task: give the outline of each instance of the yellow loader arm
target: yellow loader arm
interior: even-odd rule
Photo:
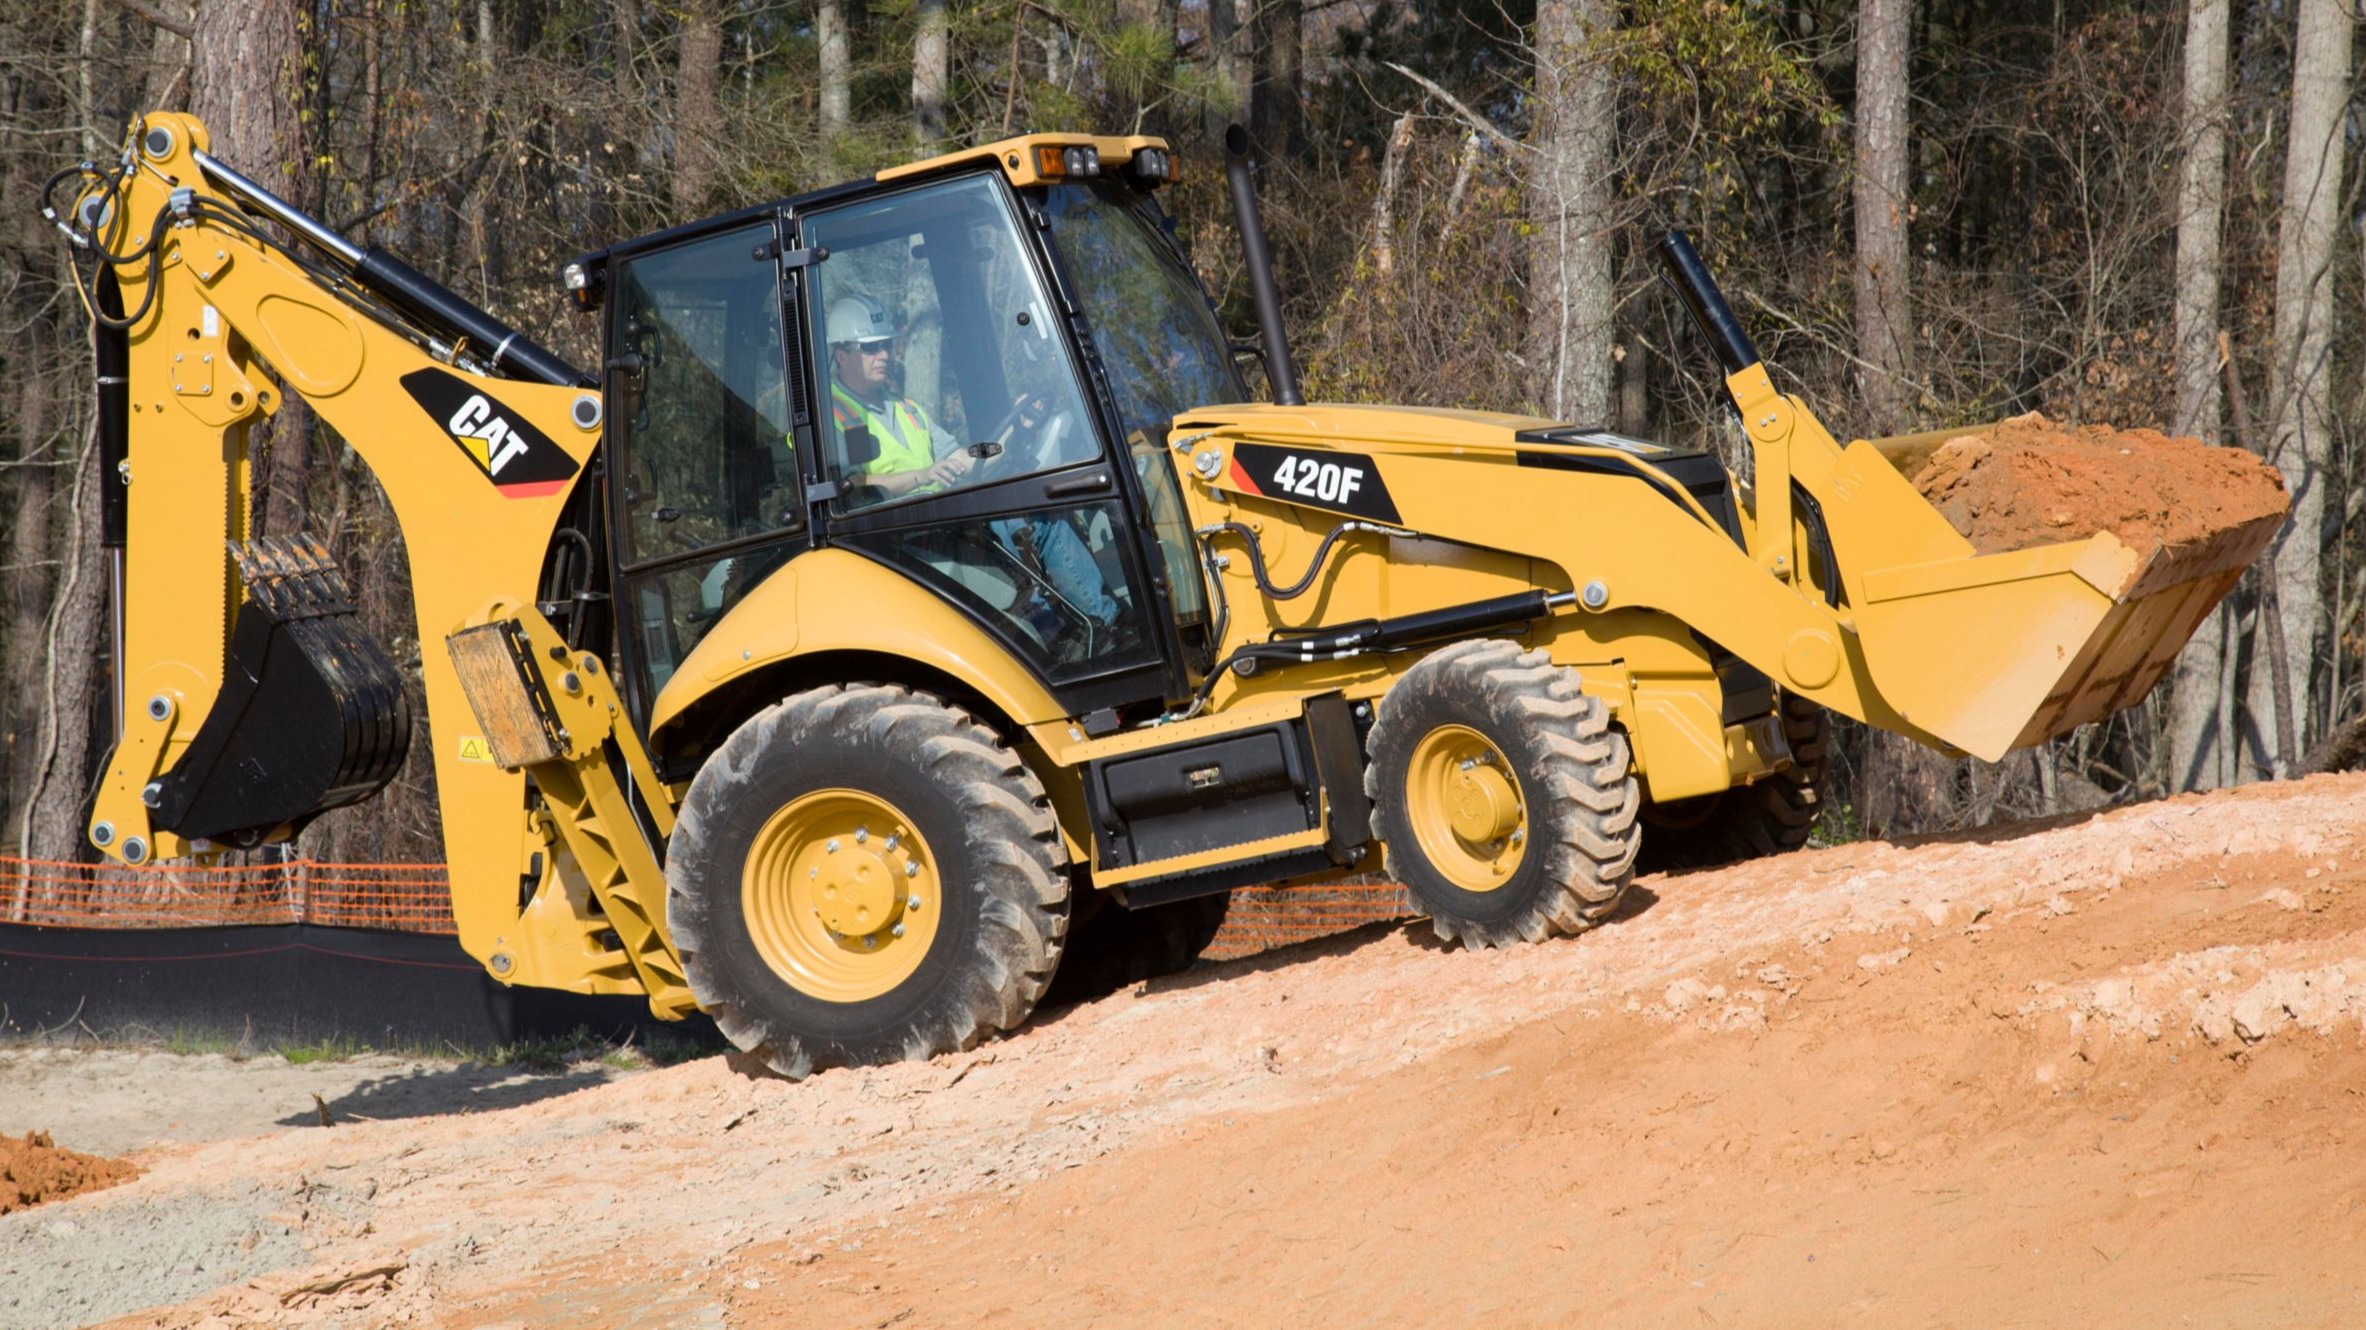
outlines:
[[[2137,702],[2281,524],[2273,515],[2142,556],[2107,531],[2073,541],[1980,556],[1892,463],[1914,440],[1838,443],[1806,405],[1779,392],[1686,243],[1674,259],[1675,284],[1716,347],[1755,454],[1753,502],[1732,512],[1732,529],[1671,466],[1701,467],[1708,458],[1519,415],[1358,406],[1241,406],[1191,412],[1177,419],[1178,465],[1195,480],[1193,522],[1208,532],[1289,505],[1312,530],[1346,516],[1392,544],[1369,577],[1402,581],[1413,564],[1442,557],[1423,538],[1524,557],[1542,568],[1533,585],[1561,594],[1530,606],[1532,640],[1583,672],[1623,716],[1657,799],[1715,792],[1786,760],[1746,726],[1719,726],[1716,683],[1687,640],[1695,633],[1745,661],[1787,692],[1931,746],[1995,760]],[[1234,642],[1288,626],[1250,603],[1233,618]],[[1218,710],[1261,684],[1227,679],[1211,693]],[[1716,503],[1729,480],[1715,467]]]

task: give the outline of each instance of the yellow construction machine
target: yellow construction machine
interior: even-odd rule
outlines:
[[[1801,845],[1817,813],[1829,709],[1947,750],[1994,758],[2135,702],[2272,531],[2254,526],[2142,559],[2110,535],[1979,558],[1891,462],[1912,440],[1841,443],[1771,379],[1683,237],[1662,244],[1670,279],[1718,355],[1755,463],[1746,486],[1713,457],[1566,421],[1464,411],[1302,403],[1236,130],[1228,163],[1262,337],[1233,346],[1158,202],[1178,163],[1157,138],[1029,134],[608,246],[566,265],[564,284],[600,333],[601,363],[580,370],[382,250],[356,246],[216,158],[202,123],[155,113],[134,124],[118,159],[61,172],[44,201],[89,274],[114,586],[118,737],[88,828],[95,847],[132,866],[259,845],[378,790],[404,761],[412,729],[400,670],[358,624],[344,577],[313,540],[250,536],[247,431],[298,395],[372,468],[398,518],[410,561],[427,713],[459,939],[502,982],[645,998],[661,1017],[707,1011],[730,1038],[787,1072],[956,1050],[1024,1020],[1067,955],[1181,964],[1209,940],[1229,889],[1386,869],[1448,939],[1485,947],[1585,930],[1617,909],[1645,833],[1723,856]],[[1260,356],[1274,402],[1250,403],[1241,365]]]

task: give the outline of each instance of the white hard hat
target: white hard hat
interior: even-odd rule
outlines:
[[[867,296],[853,295],[840,298],[830,306],[827,319],[827,342],[833,345],[874,341],[893,336],[895,330],[885,310]]]

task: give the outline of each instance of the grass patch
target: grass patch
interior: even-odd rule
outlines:
[[[486,1065],[549,1073],[589,1063],[615,1070],[628,1071],[669,1066],[701,1056],[709,1050],[696,1041],[658,1034],[640,1042],[630,1038],[619,1042],[582,1025],[564,1035],[502,1045],[480,1060]]]
[[[333,1035],[309,1043],[282,1045],[276,1050],[289,1064],[299,1065],[347,1061],[375,1050],[349,1035]]]

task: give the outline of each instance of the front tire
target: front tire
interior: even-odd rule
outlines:
[[[1370,737],[1366,787],[1388,868],[1402,880],[1441,938],[1478,948],[1583,932],[1614,912],[1633,874],[1640,798],[1626,736],[1612,724],[1606,704],[1581,692],[1575,670],[1554,666],[1545,651],[1524,652],[1505,640],[1472,640],[1446,647],[1415,665],[1384,697]]]
[[[1065,858],[1046,792],[1006,744],[965,712],[934,696],[892,686],[850,684],[801,692],[746,721],[703,766],[683,804],[667,857],[668,922],[693,993],[727,1038],[786,1076],[802,1076],[814,1068],[916,1059],[963,1048],[1022,1023],[1042,995],[1060,961],[1070,905]]]
[[[1828,711],[1805,697],[1784,692],[1778,710],[1793,764],[1750,785],[1644,810],[1643,818],[1651,832],[1639,872],[1704,870],[1799,849],[1807,845],[1821,817],[1831,749],[1831,723]]]

